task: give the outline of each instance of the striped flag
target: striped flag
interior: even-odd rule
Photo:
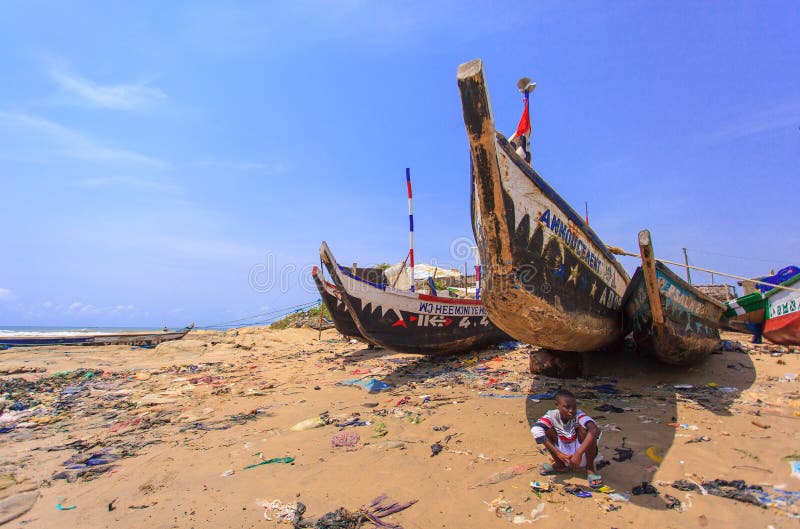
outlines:
[[[524,91],[524,106],[523,113],[520,119],[517,129],[510,139],[510,141],[515,148],[517,153],[528,163],[532,164],[532,158],[530,148],[530,138],[532,130],[529,111],[529,91]]]

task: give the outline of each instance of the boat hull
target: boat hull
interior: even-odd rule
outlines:
[[[767,304],[767,316],[764,322],[763,336],[774,343],[782,345],[800,345],[800,292],[778,289],[768,292]],[[796,289],[800,282],[792,281],[784,284],[791,285]]]
[[[587,224],[515,151],[505,138],[495,130],[480,61],[473,61],[459,67],[459,87],[461,91],[464,119],[470,143],[473,191],[473,230],[482,260],[482,298],[491,321],[514,338],[554,350],[583,352],[595,350],[621,339],[623,328],[621,301],[628,282],[627,273]]]
[[[491,323],[480,301],[445,298],[397,290],[385,285],[374,284],[352,274],[345,267],[340,267],[324,242],[320,251],[323,262],[328,269],[339,292],[343,294],[343,300],[355,323],[364,338],[387,349],[407,353],[431,355],[443,355],[471,350],[509,340],[508,336]]]
[[[176,332],[146,333],[142,334],[122,334],[94,335],[59,337],[0,337],[0,345],[11,346],[39,346],[68,345],[93,346],[111,345],[144,346],[156,345],[163,342],[181,339],[189,332],[190,328]]]
[[[654,325],[651,307],[641,267],[636,270],[623,300],[626,324],[626,332],[632,332],[638,350],[646,354],[651,354],[663,362],[676,365],[688,365],[697,363],[708,357],[718,346],[720,321],[725,308],[722,304],[705,295],[684,281],[661,263],[656,261],[655,266],[660,304],[665,321],[661,326]]]
[[[349,337],[363,340],[364,339],[357,327],[340,296],[336,291],[334,285],[325,281],[318,267],[315,266],[312,271],[312,275],[323,302],[334,323],[335,328],[343,335]]]

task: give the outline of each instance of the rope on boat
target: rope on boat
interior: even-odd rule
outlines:
[[[735,275],[713,270],[671,261],[659,258],[656,258],[657,260],[667,264],[696,270],[732,278],[743,281],[747,281],[789,291],[800,292],[800,289],[777,285],[754,279]],[[607,245],[608,251],[616,255],[635,257],[641,259],[641,254],[628,252],[619,247],[615,246]]]
[[[197,327],[199,329],[205,329],[231,327],[240,322],[241,326],[254,325],[258,324],[260,322],[248,322],[248,320],[252,320],[256,318],[260,318],[268,316],[273,316],[274,319],[278,319],[289,314],[310,308],[320,303],[316,300],[294,306],[256,314],[238,319],[220,323]]]

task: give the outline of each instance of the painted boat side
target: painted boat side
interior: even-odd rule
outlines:
[[[346,307],[336,291],[334,285],[324,280],[318,267],[315,266],[312,270],[312,276],[318,289],[324,304],[332,318],[336,328],[342,335],[359,339],[364,339],[361,334]]]
[[[702,361],[718,346],[720,320],[725,309],[724,305],[709,297],[687,283],[660,262],[656,261],[656,276],[658,281],[659,299],[665,319],[665,324],[661,327],[654,326],[643,274],[641,268],[637,268],[623,300],[626,323],[626,332],[633,332],[634,338],[640,351],[653,355],[663,362],[678,365],[688,365]]]
[[[328,269],[339,292],[344,294],[343,300],[362,335],[369,340],[387,349],[415,354],[438,355],[460,352],[501,342],[510,339],[507,335],[495,327],[487,317],[483,306],[475,301],[437,297],[397,290],[385,285],[378,285],[362,279],[350,273],[346,268],[339,266],[326,244],[323,242],[320,252],[324,263]]]
[[[767,293],[767,306],[763,332],[763,336],[776,344],[785,345],[800,345],[800,292],[785,290],[776,288]],[[781,285],[790,286],[795,289],[800,282],[800,276],[797,276]]]
[[[470,143],[473,187],[473,229],[482,261],[482,297],[491,321],[515,338],[552,349],[567,351],[593,351],[620,339],[623,328],[621,300],[628,282],[627,273],[596,235],[579,216],[514,150],[503,136],[496,132],[480,60],[461,65],[458,77],[462,100],[464,119]]]

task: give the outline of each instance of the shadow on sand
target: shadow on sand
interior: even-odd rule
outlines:
[[[633,487],[651,480],[657,463],[666,467],[691,472],[669,454],[675,443],[701,442],[720,434],[715,421],[694,425],[682,419],[677,403],[683,408],[707,410],[718,416],[729,416],[735,399],[753,384],[756,374],[750,355],[737,352],[714,354],[701,364],[689,368],[665,365],[649,358],[638,357],[634,352],[599,353],[588,358],[587,370],[591,377],[570,380],[538,376],[529,389],[529,396],[564,387],[576,394],[579,408],[594,418],[603,431],[599,444],[599,453],[611,463],[599,471],[606,484],[620,492],[631,495],[631,502],[642,507],[665,509],[665,494],[677,494],[670,488],[658,487],[660,496],[631,494]],[[530,428],[545,411],[555,407],[552,399],[537,401],[526,399],[524,411]],[[586,486],[585,474],[581,472],[555,475],[553,481]],[[633,458],[616,462],[620,454],[615,449],[633,449]],[[652,453],[664,461],[654,461],[646,454],[649,447],[655,447]]]

